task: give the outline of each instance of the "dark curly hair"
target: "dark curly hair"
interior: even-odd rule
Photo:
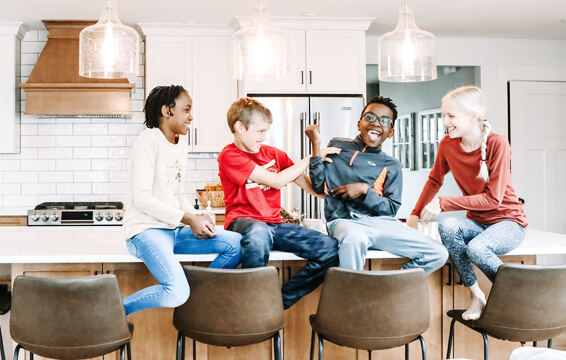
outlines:
[[[381,96],[373,96],[368,102],[362,111],[360,118],[361,118],[366,111],[367,107],[371,104],[381,104],[387,106],[393,113],[393,122],[391,126],[393,127],[398,116],[397,107],[390,98],[388,98]]]
[[[147,98],[144,106],[145,118],[144,124],[145,124],[147,128],[159,128],[159,120],[162,115],[161,111],[163,104],[173,109],[176,105],[175,100],[179,97],[182,92],[189,93],[181,85],[171,85],[169,86],[158,86],[152,89]],[[170,113],[172,115],[171,110]]]

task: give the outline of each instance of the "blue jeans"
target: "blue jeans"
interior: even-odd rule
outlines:
[[[401,268],[423,268],[427,275],[443,266],[448,258],[448,253],[442,244],[434,240],[420,231],[404,225],[397,219],[387,216],[365,217],[354,219],[338,219],[328,223],[329,234],[338,240],[340,265],[341,267],[359,270],[363,270],[366,256],[368,249],[387,251],[391,254],[411,259]]]
[[[220,253],[209,266],[213,268],[234,268],[240,263],[240,243],[241,235],[233,232],[222,230],[217,231],[217,235],[210,239],[200,239],[195,236],[189,226],[177,228],[173,230],[165,229],[148,229],[126,241],[128,252],[144,262],[148,269],[160,284],[145,288],[127,297],[123,301],[127,315],[142,310],[163,307],[176,307],[185,303],[190,293],[189,285],[182,267],[174,254],[201,254]]]
[[[514,221],[506,220],[490,225],[479,223],[465,217],[448,217],[440,221],[438,230],[442,241],[449,253],[460,276],[463,285],[469,287],[475,284],[477,280],[473,267],[474,264],[485,274],[490,281],[494,282],[499,266],[503,264],[497,255],[503,255],[514,249],[522,243],[526,234],[526,229]]]
[[[289,308],[304,296],[316,289],[323,281],[328,268],[338,265],[337,250],[337,241],[320,232],[306,228],[296,224],[284,223],[266,223],[249,218],[238,218],[229,225],[228,229],[242,234],[242,268],[249,268],[265,266],[269,260],[269,256],[271,249],[290,252],[307,260],[307,264],[282,287],[282,295],[284,308]]]

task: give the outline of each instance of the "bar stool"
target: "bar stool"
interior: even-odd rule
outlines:
[[[4,291],[0,292],[0,315],[3,315],[10,311],[11,303],[11,293],[7,291]],[[4,347],[3,344],[1,328],[0,330],[0,355],[2,360],[6,360]]]
[[[14,360],[18,359],[19,350],[23,349],[33,354],[54,359],[80,359],[98,357],[120,349],[120,360],[125,360],[126,349],[130,360],[130,342],[133,330],[127,322],[118,284],[115,275],[103,275],[74,279],[61,279],[18,276],[14,281],[12,291],[13,296],[10,324],[12,338],[17,344],[14,354]]]
[[[346,347],[368,351],[370,359],[372,351],[405,346],[405,359],[409,359],[409,343],[420,340],[422,360],[426,360],[426,350],[424,338],[420,335],[428,329],[430,316],[427,285],[424,270],[414,269],[387,271],[361,271],[335,267],[328,270],[323,285],[317,313],[309,317],[312,328],[310,359],[314,359],[315,334],[319,338],[319,360],[323,359],[323,344],[324,340]]]
[[[273,339],[274,352],[275,360],[281,360],[281,348],[279,332],[284,327],[284,314],[281,291],[277,270],[273,267],[266,267],[247,269],[234,269],[228,270],[189,266],[185,266],[184,270],[191,288],[191,293],[186,303],[174,310],[173,324],[178,331],[177,344],[177,360],[183,360],[185,353],[185,337],[193,338],[193,360],[196,360],[196,341],[210,345],[229,347],[250,345]]]
[[[503,340],[523,343],[528,342],[535,342],[548,340],[548,347],[551,347],[553,338],[566,331],[566,269],[566,265],[556,266],[546,266],[511,264],[505,264],[500,266],[483,312],[478,320],[463,320],[462,315],[466,310],[451,310],[446,313],[452,318],[448,340],[447,359],[451,358],[454,339],[454,326],[457,322],[482,335],[484,346],[484,360],[488,360],[488,336]]]

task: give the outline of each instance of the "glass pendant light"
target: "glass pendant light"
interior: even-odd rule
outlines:
[[[437,78],[437,71],[435,51],[435,37],[430,33],[419,29],[416,25],[412,14],[407,6],[407,0],[405,0],[405,8],[399,11],[399,20],[396,28],[392,31],[385,34],[380,38],[378,43],[379,51],[379,80],[389,82],[413,82],[433,80]]]
[[[80,34],[79,61],[79,74],[84,77],[107,79],[113,79],[130,77],[139,75],[139,44],[140,38],[138,33],[130,27],[123,25],[119,19],[115,4],[110,1],[103,9],[100,19],[96,24],[87,27],[82,30]]]
[[[260,0],[258,0],[258,6],[255,10],[251,25],[234,33],[232,39],[232,77],[238,80],[278,80],[287,77],[289,73],[289,42],[286,32],[280,29],[274,27],[270,25],[267,9],[263,7]]]

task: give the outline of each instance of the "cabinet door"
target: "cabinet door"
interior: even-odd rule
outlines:
[[[187,36],[146,36],[145,92],[146,99],[152,89],[156,86],[181,85],[192,95],[192,85],[191,81],[192,75],[191,42],[191,38]]]
[[[481,334],[467,328],[460,324],[456,323],[454,330],[454,341],[453,345],[454,353],[454,358],[462,358],[479,359],[483,358],[483,340]],[[512,351],[522,345],[517,342],[502,341],[489,336],[489,359],[508,359]],[[461,284],[457,271],[454,270],[453,309],[466,309],[470,306],[471,300],[468,290]],[[505,263],[523,264],[527,264],[531,265],[536,263],[536,257],[533,255],[517,256],[500,256],[501,260]],[[482,272],[477,267],[473,267],[477,276],[477,281],[480,287],[487,297],[490,291],[492,284]],[[446,336],[444,343],[447,344],[450,324],[451,319],[446,316],[445,329],[444,333]],[[546,346],[545,342],[541,346]]]
[[[306,62],[305,30],[287,30],[287,34],[289,39],[290,51],[289,58],[290,68],[288,77],[280,80],[262,81],[248,80],[245,84],[246,93],[304,93],[306,90]]]
[[[83,264],[14,264],[12,267],[12,279],[15,279],[19,275],[39,277],[60,278],[78,278],[102,274],[102,265],[99,263],[85,263]],[[29,353],[24,351],[20,351],[20,358],[25,359],[29,359]],[[40,360],[48,359],[35,355],[33,359]],[[88,360],[103,360],[102,355],[101,357],[92,358]],[[106,359],[111,359],[114,354],[108,354]],[[5,343],[9,348],[5,350],[10,354],[9,345]]]
[[[193,67],[192,74],[193,94],[193,121],[191,139],[192,150],[196,152],[219,152],[227,145],[233,142],[233,137],[226,120],[226,115],[230,106],[237,97],[237,83],[231,76],[231,36],[201,36],[193,38]]]
[[[309,30],[306,33],[306,42],[307,50],[306,54],[307,70],[307,88],[308,92],[327,93],[365,93],[366,89],[365,58],[365,37],[363,31],[310,30]]]

